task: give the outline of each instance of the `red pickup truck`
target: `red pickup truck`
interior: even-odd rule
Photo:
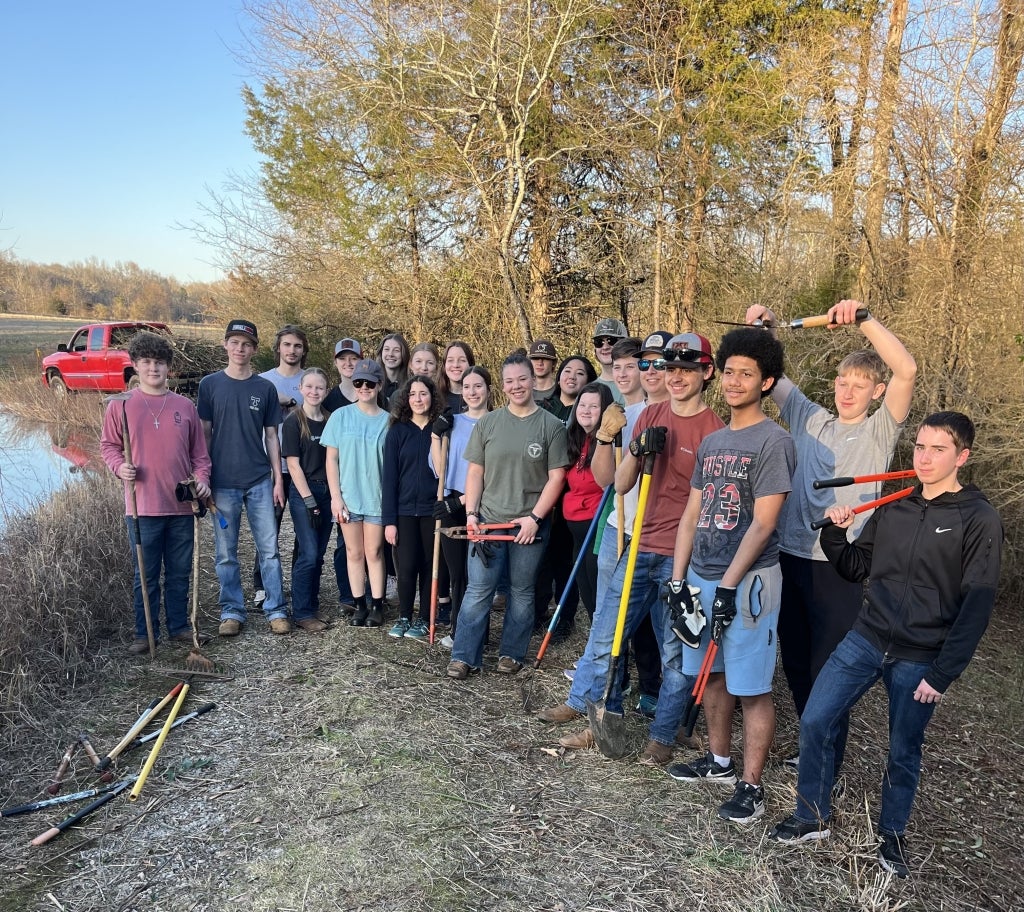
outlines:
[[[126,350],[129,341],[135,333],[145,330],[171,335],[166,324],[155,322],[113,322],[86,325],[78,329],[67,344],[59,344],[57,352],[44,358],[42,362],[42,382],[58,395],[66,394],[69,390],[79,391],[119,392],[136,387],[138,380]],[[179,369],[177,356],[169,380],[170,387],[183,392],[192,391],[205,371],[190,358],[181,359],[189,366],[186,370]],[[178,353],[184,353],[184,340],[171,339]]]

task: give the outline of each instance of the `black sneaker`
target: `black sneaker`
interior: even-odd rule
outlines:
[[[762,815],[765,810],[764,792],[763,787],[753,785],[741,780],[737,783],[733,797],[719,808],[718,815],[721,819],[743,824],[750,823]]]
[[[828,838],[830,834],[826,821],[818,821],[806,822],[799,819],[795,816],[790,816],[774,826],[768,834],[768,839],[787,844],[793,844],[801,842],[820,841]]]
[[[901,878],[907,878],[910,873],[906,860],[905,841],[904,837],[880,832],[880,842],[878,852],[878,860],[883,869]]]
[[[715,761],[712,752],[687,763],[676,763],[668,767],[668,772],[671,777],[679,781],[688,782],[693,782],[705,780],[726,785],[734,785],[737,781],[734,764],[731,758],[727,766],[723,767]]]
[[[799,762],[800,756],[798,751],[786,757],[782,761],[783,765],[795,769],[799,769]]]

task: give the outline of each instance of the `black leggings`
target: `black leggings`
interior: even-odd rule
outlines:
[[[598,560],[593,548],[593,540],[587,543],[587,551],[576,573],[575,581],[577,585],[581,601],[590,618],[593,619],[596,608]],[[573,539],[573,559],[574,565],[577,560],[585,538],[592,524],[592,520],[566,520]],[[567,607],[563,606],[563,618]]]
[[[451,635],[454,637],[458,614],[468,583],[467,559],[468,555],[468,541],[441,536],[443,563],[447,570],[451,600]],[[463,508],[442,520],[442,527],[464,526],[466,522],[465,510]]]
[[[420,595],[419,618],[425,622],[429,621],[434,521],[431,516],[415,517],[398,515],[397,524],[396,566],[398,594],[401,617],[411,620],[418,581]]]

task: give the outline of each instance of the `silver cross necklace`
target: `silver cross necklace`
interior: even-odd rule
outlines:
[[[167,399],[168,397],[166,391],[162,397],[163,401],[160,410],[155,415],[149,406],[148,397],[143,393],[143,400],[146,406],[147,410],[153,418],[154,428],[159,429],[159,419],[166,405]]]

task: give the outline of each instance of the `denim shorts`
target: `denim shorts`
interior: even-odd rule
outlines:
[[[777,628],[781,599],[781,571],[779,565],[775,565],[748,572],[737,589],[737,615],[725,632],[722,643],[713,663],[712,672],[725,672],[727,691],[734,696],[755,696],[771,692],[777,654]],[[697,676],[710,638],[712,608],[719,580],[704,580],[691,570],[687,571],[687,583],[700,588],[700,603],[708,620],[699,649],[683,648],[683,672],[688,675]]]
[[[384,525],[381,515],[369,515],[349,512],[349,523],[366,523],[380,526]]]

